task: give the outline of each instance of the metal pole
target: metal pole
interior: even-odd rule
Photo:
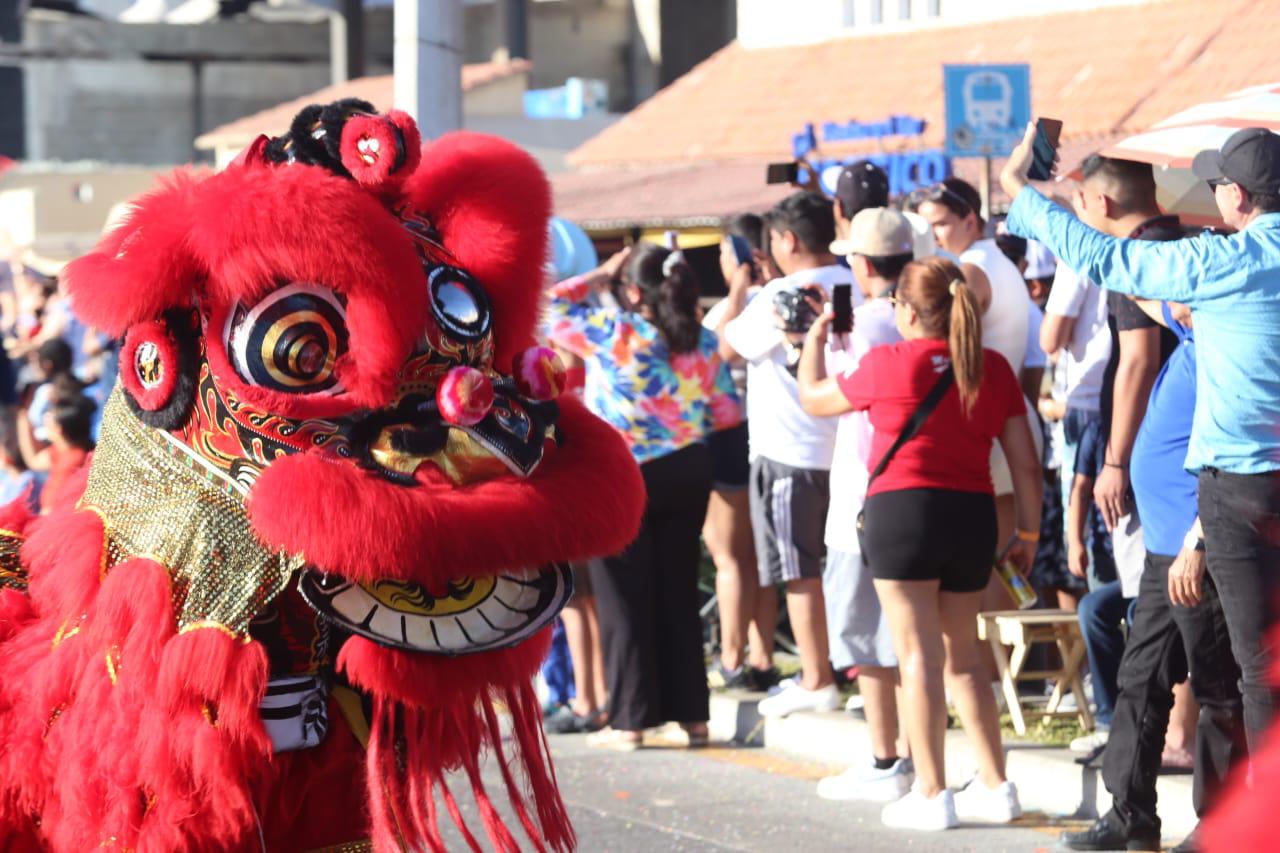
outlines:
[[[394,63],[394,98],[396,107],[414,115],[424,138],[434,138],[462,126],[461,67],[463,36],[462,0],[396,0],[394,11],[393,49]]]
[[[529,59],[528,34],[528,19],[527,0],[507,0],[505,10],[505,31],[504,35],[509,56],[513,59]]]
[[[982,163],[981,179],[979,188],[980,192],[982,210],[981,215],[984,221],[989,221],[991,213],[991,199],[992,179],[991,160],[990,156],[983,156]]]

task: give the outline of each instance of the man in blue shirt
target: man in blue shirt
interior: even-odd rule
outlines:
[[[1196,398],[1196,357],[1191,327],[1175,318],[1170,304],[1144,302],[1141,307],[1176,333],[1179,343],[1157,377],[1130,458],[1131,485],[1143,526],[1146,561],[1120,669],[1120,691],[1103,760],[1103,779],[1114,800],[1113,808],[1083,832],[1063,834],[1064,847],[1080,850],[1160,849],[1160,822],[1156,809],[1156,782],[1172,701],[1172,688],[1191,672],[1192,690],[1202,709],[1197,732],[1193,803],[1198,815],[1205,812],[1224,789],[1228,770],[1245,755],[1238,668],[1231,654],[1225,617],[1212,579],[1204,577],[1205,560],[1198,533],[1195,477],[1183,469],[1192,429],[1192,415]],[[1195,832],[1176,851],[1196,849]]]
[[[1273,593],[1280,582],[1280,252],[1280,137],[1260,127],[1235,132],[1219,151],[1202,152],[1195,161],[1195,173],[1213,186],[1218,209],[1226,224],[1238,232],[1228,237],[1208,235],[1168,243],[1112,238],[1091,229],[1026,185],[1035,131],[1033,124],[1001,174],[1001,184],[1014,200],[1007,222],[1011,232],[1043,242],[1062,262],[1111,291],[1186,304],[1192,309],[1198,348],[1196,405],[1185,468],[1198,474],[1198,507],[1206,545],[1207,564],[1225,612],[1234,656],[1239,666],[1250,752],[1255,752],[1276,706],[1276,694],[1266,675],[1276,647],[1267,629],[1275,620]]]

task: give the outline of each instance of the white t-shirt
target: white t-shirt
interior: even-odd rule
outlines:
[[[1024,363],[1027,340],[1028,304],[1030,300],[1025,281],[1018,269],[1001,251],[993,239],[984,239],[976,242],[960,255],[961,262],[975,265],[984,271],[990,283],[991,291],[991,302],[982,317],[983,347],[995,350],[1003,355],[1016,375]]]
[[[751,459],[761,457],[796,468],[826,470],[831,467],[836,425],[834,419],[814,417],[805,413],[800,405],[796,380],[787,367],[783,333],[777,327],[773,304],[774,294],[784,290],[795,290],[808,285],[820,285],[829,301],[832,285],[839,283],[853,283],[852,273],[843,266],[834,265],[800,272],[771,281],[749,301],[740,315],[728,323],[724,330],[725,338],[733,349],[747,360],[747,414]],[[852,299],[855,307],[862,302],[862,295],[853,286]]]
[[[846,413],[838,418],[833,458],[830,471],[830,496],[824,540],[828,548],[849,553],[860,553],[855,521],[864,504],[870,467],[880,460],[869,460],[873,430],[866,411]],[[876,299],[859,306],[854,313],[855,319],[847,350],[827,350],[828,375],[853,373],[862,358],[872,347],[895,343],[901,340],[895,322],[893,304],[887,299]]]
[[[1111,351],[1111,340],[1107,325],[1107,304],[1104,291],[1063,264],[1059,263],[1046,305],[1046,314],[1076,319],[1071,340],[1065,349],[1066,365],[1066,403],[1068,407],[1094,411],[1099,411],[1102,380]]]

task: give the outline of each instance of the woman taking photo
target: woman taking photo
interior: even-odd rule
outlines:
[[[596,414],[613,425],[628,442],[643,474],[649,500],[639,535],[623,553],[592,563],[591,580],[597,603],[608,693],[608,728],[589,736],[589,744],[627,750],[640,747],[643,730],[672,720],[681,724],[693,745],[706,744],[709,696],[703,660],[697,584],[701,531],[712,484],[711,459],[704,440],[711,431],[734,427],[743,416],[728,368],[719,358],[717,338],[699,324],[697,280],[680,254],[648,243],[615,255],[594,272],[556,285],[551,291],[548,335],[552,343],[586,361],[585,403]],[[621,308],[592,307],[587,300],[593,289],[612,288]]]
[[[1019,384],[1007,361],[996,351],[983,349],[979,309],[959,268],[944,259],[931,258],[907,264],[892,297],[901,343],[870,349],[854,372],[822,383],[820,393],[842,396],[847,410],[866,410],[875,431],[869,461],[874,471],[886,456],[890,459],[869,485],[863,518],[863,550],[893,636],[904,694],[903,715],[916,774],[915,788],[904,797],[886,806],[881,816],[886,825],[919,830],[948,829],[962,819],[994,823],[1011,821],[1021,813],[1016,788],[1006,780],[995,701],[980,653],[975,621],[997,550],[1008,544],[1007,558],[1026,574],[1038,540],[1042,479]],[[947,714],[943,683],[955,702],[964,729],[975,745],[980,769],[976,778],[954,796],[946,789],[943,756]],[[1016,533],[1008,543],[999,543],[989,459],[993,440],[998,440],[1010,463],[1016,498]],[[805,351],[822,352],[832,317],[828,313],[811,328]],[[890,457],[889,451],[910,421],[924,415],[919,427]]]

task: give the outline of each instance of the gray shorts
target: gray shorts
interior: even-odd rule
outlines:
[[[863,562],[859,553],[829,549],[822,580],[829,641],[829,656],[834,668],[845,669],[857,665],[867,666],[894,667],[898,665],[887,620],[883,614],[870,570]]]
[[[829,494],[829,471],[793,468],[764,458],[757,458],[750,465],[750,514],[756,547],[760,585],[769,587],[795,580],[821,578],[825,553],[824,535]]]

